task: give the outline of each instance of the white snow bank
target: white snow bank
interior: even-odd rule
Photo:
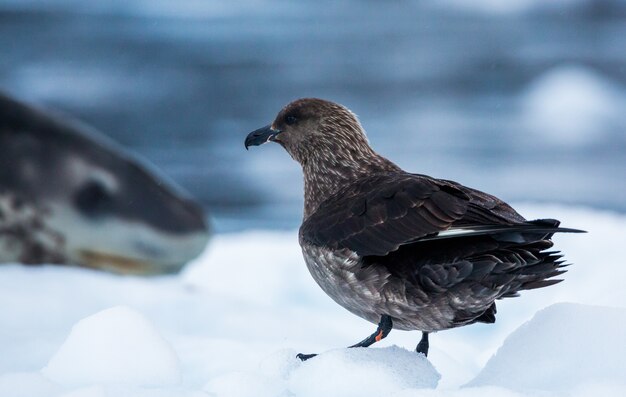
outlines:
[[[72,397],[116,397],[247,396],[295,396],[312,394],[305,386],[307,372],[325,388],[323,369],[347,376],[354,365],[394,365],[383,358],[338,360],[342,350],[325,353],[315,359],[319,363],[328,360],[330,368],[315,369],[315,361],[300,363],[295,357],[296,352],[322,352],[355,343],[374,331],[375,326],[347,312],[325,295],[308,274],[298,245],[296,232],[257,231],[216,236],[207,252],[182,275],[151,278],[123,277],[75,268],[53,266],[27,267],[16,265],[0,265],[0,397],[32,396],[61,397],[67,392]],[[567,301],[585,304],[626,307],[625,266],[619,250],[626,240],[626,216],[610,212],[560,206],[516,205],[527,218],[553,217],[561,220],[564,226],[586,229],[589,234],[562,234],[555,236],[555,248],[563,251],[567,260],[574,263],[562,277],[564,282],[548,288],[524,292],[520,297],[499,301],[496,324],[477,324],[431,335],[429,360],[442,376],[436,389],[400,389],[420,379],[411,375],[401,379],[385,375],[392,390],[381,395],[408,396],[508,397],[513,396],[625,396],[622,377],[583,385],[572,391],[526,392],[498,386],[459,387],[474,378],[510,334],[539,310],[553,303]],[[131,358],[113,361],[98,340],[112,325],[126,329],[152,355],[162,354],[164,343],[146,343],[143,335],[159,333],[165,337],[180,359],[181,384],[154,386],[120,383],[120,379],[141,376],[162,362],[143,355],[140,360],[151,367],[131,365]],[[131,307],[150,320],[149,332],[142,331],[133,325],[138,315],[105,318],[92,326],[95,330],[83,334],[85,354],[77,354],[75,366],[68,357],[58,369],[58,379],[48,380],[39,372],[62,345],[73,325],[93,313],[118,305]],[[419,332],[394,331],[386,339],[376,344],[371,354],[387,354],[386,346],[395,344],[412,352],[421,336]],[[120,365],[127,372],[103,380],[82,378],[79,384],[65,384],[61,378],[77,379],[82,366],[93,369],[97,362],[107,362],[109,367],[97,369],[108,373]],[[381,397],[380,391],[373,386],[362,395]],[[621,365],[614,354],[606,358],[605,365]],[[124,344],[121,338],[111,342],[118,349]],[[541,367],[544,356],[539,356],[533,366]],[[408,351],[398,355],[399,361],[410,357]],[[359,382],[374,382],[368,374]],[[569,324],[572,333],[580,325]],[[614,318],[615,327],[623,320]]]
[[[191,391],[180,388],[157,388],[151,387],[147,388],[135,386],[123,385],[98,385],[85,387],[72,390],[61,395],[48,395],[45,397],[122,397],[214,397],[200,391]]]
[[[437,5],[443,5],[450,8],[465,11],[472,11],[490,14],[506,15],[523,13],[535,10],[558,10],[562,12],[571,7],[579,6],[589,1],[587,0],[552,0],[548,1],[542,0],[430,0]]]
[[[283,396],[316,397],[320,396],[339,397],[385,396],[398,391],[413,389],[435,388],[440,378],[439,374],[428,360],[423,356],[396,346],[382,348],[360,348],[332,350],[321,354],[305,362],[300,362],[296,357],[296,351],[288,349],[276,352],[261,362],[260,371],[250,372],[234,371],[213,379],[205,386],[205,390],[219,397],[242,397],[249,396],[262,397]]]
[[[285,382],[277,379],[271,378],[255,372],[249,371],[233,371],[214,378],[203,387],[211,396],[220,397],[265,397],[288,396]]]
[[[252,301],[261,305],[275,305],[286,299],[308,298],[298,285],[310,283],[310,276],[305,272],[297,272],[295,268],[303,263],[301,251],[296,233],[277,232],[273,233],[250,231],[232,235],[216,236],[215,245],[219,244],[219,248],[214,249],[214,246],[186,267],[183,276],[186,281],[219,295],[226,299]],[[245,276],[239,277],[236,285],[224,281],[236,274]]]
[[[89,387],[77,389],[64,394],[60,397],[107,397],[106,391],[103,386],[91,386]]]
[[[412,389],[435,388],[440,378],[439,374],[428,360],[422,355],[397,347],[393,346],[385,348],[361,348],[332,350],[307,361],[293,372],[289,380],[290,389],[295,395],[303,397],[328,396],[346,397],[377,396],[383,396],[406,389]]]
[[[70,335],[42,371],[45,376],[55,382],[66,386],[99,383],[121,383],[151,386],[177,385],[181,379],[178,359],[174,351],[151,324],[140,314],[130,308],[119,306],[99,312],[80,321],[72,328]]]
[[[615,83],[604,78],[590,69],[574,65],[555,67],[532,82],[522,97],[524,121],[528,128],[546,143],[574,146],[579,146],[603,139],[624,125],[623,106],[622,96]]]
[[[7,373],[0,376],[0,397],[48,397],[57,395],[61,390],[59,386],[47,379],[39,372],[21,372],[17,373]]]
[[[443,390],[406,390],[389,395],[389,397],[524,397],[525,395],[506,389],[497,387],[478,387],[474,388],[467,388]],[[534,397],[548,397],[544,395],[540,395],[538,396],[531,396]]]
[[[492,385],[520,391],[536,390],[551,391],[570,391],[579,390],[584,386],[617,383],[626,387],[626,344],[623,340],[626,336],[626,309],[562,303],[553,305],[537,313],[532,320],[522,326],[505,339],[504,344],[488,362],[486,366],[470,384],[474,386]]]

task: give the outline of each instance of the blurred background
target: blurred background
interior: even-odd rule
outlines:
[[[56,129],[14,122],[0,93],[0,262],[12,263],[0,266],[0,397],[17,395],[205,395],[200,389],[219,395],[274,395],[300,378],[309,394],[338,376],[358,380],[362,390],[387,377],[365,361],[366,372],[354,372],[356,361],[347,361],[315,376],[288,370],[296,352],[319,352],[353,343],[373,330],[371,325],[334,304],[313,281],[303,263],[296,232],[302,217],[302,177],[300,168],[277,144],[244,150],[246,134],[271,122],[283,105],[297,98],[315,96],[342,103],[358,114],[375,149],[407,170],[453,180],[500,196],[529,218],[554,217],[589,234],[563,234],[554,239],[572,265],[561,284],[498,302],[498,321],[432,335],[430,359],[442,376],[439,395],[466,395],[456,388],[472,379],[491,387],[470,393],[525,395],[625,395],[610,388],[624,386],[623,355],[613,335],[624,334],[626,316],[597,306],[626,307],[626,268],[619,254],[626,227],[626,0],[0,0],[0,92],[26,103],[81,119],[153,164],[202,203],[216,233],[209,245],[201,214],[162,178],[136,175],[123,156],[108,156],[67,139],[48,139]],[[160,274],[181,272],[175,277],[122,277],[65,267],[12,265],[55,261],[128,274]],[[380,345],[397,344],[412,351],[420,336],[414,332],[395,332]],[[512,333],[542,308],[561,301],[593,306],[558,306],[538,315],[541,332],[527,326]],[[61,258],[25,261],[15,253],[44,253],[49,248]],[[38,200],[24,201],[15,181],[34,187]],[[514,364],[508,387],[497,370],[507,358]],[[581,340],[585,340],[585,360],[572,360]],[[537,379],[532,388],[514,389],[524,379]],[[491,365],[484,363],[512,336]],[[291,387],[280,395],[302,395]],[[182,385],[167,381],[182,374]],[[389,395],[400,383],[378,394]],[[163,343],[152,342],[161,333]]]
[[[75,0],[0,0],[0,90],[22,100],[65,112],[93,126],[151,162],[198,199],[211,215],[217,233],[254,228],[295,229],[301,221],[302,187],[300,167],[276,144],[245,152],[243,142],[248,132],[270,122],[282,106],[296,98],[314,96],[342,103],[359,115],[374,148],[409,171],[456,180],[514,202],[557,202],[626,212],[626,1],[618,0],[423,0],[368,1],[346,0],[254,0],[232,1],[116,0],[87,2]]]

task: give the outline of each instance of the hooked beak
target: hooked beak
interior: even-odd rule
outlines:
[[[247,151],[249,146],[258,146],[274,140],[274,138],[282,131],[276,130],[271,128],[271,125],[267,125],[252,132],[246,137],[245,142],[245,146]]]

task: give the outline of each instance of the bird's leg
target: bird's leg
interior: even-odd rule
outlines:
[[[386,315],[382,315],[376,331],[371,335],[360,342],[356,344],[349,346],[349,348],[362,347],[367,347],[385,338],[390,332],[392,328],[392,320],[390,316]]]
[[[427,332],[422,332],[422,337],[416,348],[416,352],[421,353],[426,357],[428,356],[429,345],[429,341],[428,337],[429,333]]]
[[[367,347],[385,338],[390,332],[392,328],[393,323],[391,317],[387,315],[382,315],[381,319],[375,332],[374,333],[358,343],[350,346],[347,348],[363,347]],[[303,354],[301,353],[296,356],[301,360],[304,361],[316,356],[318,354]]]

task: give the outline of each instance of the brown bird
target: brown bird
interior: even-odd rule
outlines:
[[[280,111],[272,124],[249,133],[245,141],[246,148],[276,141],[302,166],[304,177],[304,217],[299,232],[299,239],[306,265],[316,282],[336,302],[351,312],[379,326],[368,338],[350,347],[366,347],[386,337],[392,328],[423,331],[416,351],[428,355],[428,333],[480,322],[491,323],[495,322],[496,299],[518,296],[519,291],[549,286],[563,280],[552,278],[565,272],[563,262],[557,251],[546,251],[554,244],[550,240],[554,232],[582,232],[574,229],[559,228],[559,221],[552,219],[528,221],[507,204],[498,198],[455,182],[407,172],[372,149],[356,116],[344,106],[320,99],[300,99],[289,104]],[[298,354],[305,361],[316,354]]]

